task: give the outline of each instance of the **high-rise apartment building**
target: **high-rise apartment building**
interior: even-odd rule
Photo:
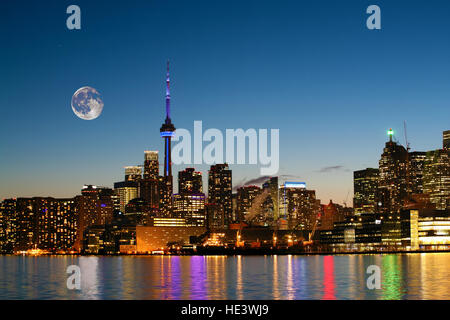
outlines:
[[[32,249],[39,249],[51,252],[67,252],[73,249],[77,237],[78,217],[77,207],[73,198],[61,199],[36,197],[34,198],[18,198],[16,210],[17,216],[17,229],[14,250],[21,251]]]
[[[223,207],[224,221],[225,226],[233,222],[236,218],[233,218],[232,195],[232,173],[227,164],[216,164],[211,166],[208,175],[208,203],[217,205]]]
[[[0,253],[12,253],[14,248],[17,236],[17,224],[16,203],[17,203],[16,199],[4,199],[0,204]]]

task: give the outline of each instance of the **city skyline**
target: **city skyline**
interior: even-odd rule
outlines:
[[[195,7],[184,4],[141,5],[148,9],[140,11],[113,6],[110,17],[96,20],[103,4],[82,2],[83,24],[78,34],[58,27],[64,17],[64,5],[54,4],[41,11],[38,4],[30,4],[30,12],[20,12],[8,2],[1,5],[10,14],[6,18],[10,27],[0,31],[7,41],[8,49],[2,52],[2,86],[7,94],[0,99],[4,123],[0,130],[3,136],[0,166],[0,198],[36,196],[68,197],[77,194],[83,184],[111,186],[122,178],[124,166],[141,164],[144,150],[164,150],[157,134],[162,119],[164,83],[163,74],[165,60],[170,57],[173,73],[173,115],[178,128],[192,129],[194,120],[203,120],[205,128],[280,128],[280,176],[290,175],[307,182],[308,188],[316,190],[318,200],[342,203],[352,186],[352,172],[377,166],[388,128],[393,127],[403,145],[402,122],[407,121],[412,150],[424,151],[441,148],[441,133],[445,130],[449,112],[447,83],[449,46],[442,43],[438,53],[419,48],[436,45],[445,30],[437,21],[446,10],[420,8],[428,23],[423,26],[418,37],[411,37],[407,16],[417,14],[418,7],[382,3],[384,29],[375,34],[365,29],[364,5],[338,5],[315,21],[306,12],[320,13],[319,5],[290,3],[271,12],[273,18],[267,27],[260,19],[272,17],[264,4],[257,8],[252,2],[244,4],[235,12],[236,2],[229,8],[199,2],[211,14],[190,26],[185,15],[196,18]],[[93,85],[104,95],[105,110],[98,119],[86,122],[75,117],[70,109],[70,95],[82,85]],[[234,187],[242,182],[258,178],[258,166],[231,165]],[[204,184],[208,165],[173,166],[174,173],[191,166],[203,172]],[[221,18],[212,23],[222,10],[234,18],[231,25]],[[40,49],[29,56],[14,55],[13,52],[27,52],[38,43]],[[29,32],[30,21],[40,22],[41,30]],[[243,49],[238,52],[226,48],[231,45]],[[214,27],[209,32],[202,29],[209,23]],[[325,23],[325,19],[337,28],[333,31]],[[269,58],[274,62],[269,66],[263,63]],[[334,55],[323,54],[332,47]],[[389,53],[376,47],[390,47]],[[422,74],[421,79],[412,77],[413,73]],[[279,111],[281,105],[289,117]],[[334,40],[320,38],[325,34]],[[115,45],[122,40],[125,45]]]

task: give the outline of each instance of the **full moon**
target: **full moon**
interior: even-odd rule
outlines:
[[[84,120],[92,120],[97,118],[101,113],[103,109],[104,104],[101,97],[100,93],[94,88],[86,86],[79,89],[73,94],[71,104],[73,112],[80,118]]]

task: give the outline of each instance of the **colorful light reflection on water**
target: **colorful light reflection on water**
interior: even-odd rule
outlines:
[[[382,299],[450,299],[450,271],[448,267],[450,260],[450,253],[429,254],[304,256],[196,256],[98,257],[43,256],[35,257],[11,256],[0,256],[0,299],[199,299]],[[82,290],[76,291],[67,289],[66,284],[67,277],[66,267],[73,264],[80,265],[82,276]],[[378,290],[370,290],[366,287],[367,267],[374,264],[380,266],[382,287]]]

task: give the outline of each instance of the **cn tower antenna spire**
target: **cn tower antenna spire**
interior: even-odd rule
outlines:
[[[169,63],[169,59],[167,62],[167,66],[166,83],[166,123],[170,123],[171,122],[170,115],[170,82]]]

